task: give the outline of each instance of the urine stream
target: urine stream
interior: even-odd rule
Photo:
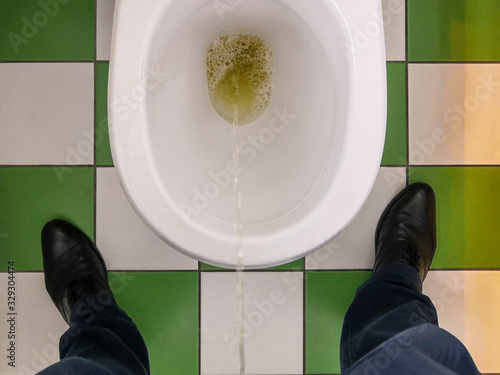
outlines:
[[[242,229],[243,229],[241,216],[242,200],[240,185],[240,179],[239,175],[234,175],[233,184],[235,195],[235,232],[238,239],[238,262],[237,267],[238,283],[237,287],[238,301],[238,312],[237,323],[239,342],[240,375],[245,375],[245,346],[244,307],[244,278]],[[238,107],[235,103],[233,106],[233,125],[232,129],[233,135],[233,157],[236,168],[236,170],[240,170],[239,150],[238,141]]]
[[[241,171],[238,141],[239,127],[256,121],[267,109],[270,99],[272,87],[273,65],[273,54],[269,45],[261,38],[251,35],[236,34],[222,36],[212,41],[209,47],[207,55],[207,77],[211,104],[218,114],[227,122],[232,125],[233,155],[236,170]],[[243,260],[244,250],[242,233],[243,229],[242,218],[242,200],[240,174],[235,174],[233,181],[233,186],[235,197],[234,226],[237,239],[237,255],[238,259],[237,268],[238,281],[237,285],[238,307],[237,327],[239,340],[239,369],[240,375],[245,375],[245,341],[244,288],[244,266]]]

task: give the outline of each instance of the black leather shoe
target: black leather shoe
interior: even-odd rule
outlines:
[[[62,220],[53,220],[45,225],[42,231],[42,249],[45,284],[47,292],[65,320],[69,324],[70,315],[74,305],[83,297],[94,294],[100,295],[105,294],[108,300],[113,300],[113,296],[108,284],[107,272],[104,260],[92,241],[80,230],[71,224]]]
[[[424,183],[416,183],[407,187],[394,198],[385,210],[380,219],[375,233],[375,244],[376,252],[373,273],[390,264],[403,263],[412,266],[418,271],[422,281],[425,279],[436,251],[436,210],[435,195],[431,187]]]

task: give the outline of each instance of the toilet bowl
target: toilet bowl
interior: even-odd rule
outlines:
[[[110,66],[109,95],[110,138],[114,163],[123,190],[139,216],[155,234],[180,252],[212,265],[235,269],[238,264],[239,240],[235,230],[236,193],[233,182],[235,175],[240,180],[243,263],[245,269],[269,267],[289,262],[305,256],[322,246],[342,232],[360,211],[372,188],[380,165],[384,144],[386,120],[386,86],[384,33],[380,0],[150,0],[132,1],[118,0],[116,5]],[[224,121],[211,106],[207,84],[206,61],[207,49],[212,40],[228,34],[251,34],[261,37],[271,46],[274,57],[274,68],[272,94],[266,112],[253,123],[239,127],[235,136],[231,125]],[[238,145],[240,165],[234,163],[233,143]]]

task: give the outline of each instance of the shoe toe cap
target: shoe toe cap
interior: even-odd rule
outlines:
[[[43,227],[41,235],[42,253],[44,258],[44,262],[52,261],[60,257],[70,249],[77,245],[77,239],[82,237],[82,232],[71,224],[63,220],[56,219],[49,222]]]

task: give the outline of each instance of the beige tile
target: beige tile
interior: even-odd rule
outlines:
[[[409,140],[410,164],[421,165],[443,164],[447,165],[478,164],[500,164],[500,124],[497,120],[500,116],[500,65],[494,64],[411,64],[409,68]]]
[[[0,67],[0,164],[15,165],[29,164],[33,165],[46,164],[93,164],[94,84],[93,63],[2,63]]]
[[[335,239],[319,250],[306,258],[306,269],[372,269],[374,260],[374,238],[376,226],[381,215],[384,209],[394,196],[406,186],[406,172],[405,168],[392,168],[385,167],[381,168],[374,186],[370,195],[362,210],[348,228]]]
[[[405,19],[406,11],[406,5],[404,0],[382,0],[385,32],[386,52],[386,57],[387,61],[405,61],[406,57],[406,23]]]
[[[96,56],[97,60],[110,60],[110,52],[112,33],[113,20],[115,4],[115,0],[97,0],[96,21]]]
[[[198,269],[197,261],[182,254],[175,250],[160,239],[148,229],[131,207],[120,186],[114,168],[98,168],[97,173],[96,239],[98,247],[102,253],[109,270],[161,270]]]
[[[4,355],[7,351],[9,342],[7,335],[10,329],[10,325],[5,324],[6,316],[5,310],[2,310],[0,329],[0,349],[3,357],[0,363],[0,373],[4,375],[30,375],[35,374],[59,360],[59,339],[68,327],[53,304],[44,287],[43,273],[16,273],[16,336],[14,340],[16,349],[16,368],[7,365],[7,360]],[[7,299],[6,293],[7,273],[0,273],[0,299],[5,307]]]
[[[303,290],[294,283],[286,283],[293,276],[301,280],[302,273],[266,272],[253,272],[244,274],[245,340],[246,374],[302,374],[303,338]],[[201,283],[201,374],[239,374],[239,346],[237,326],[238,307],[237,290],[238,278],[236,272],[203,272]]]
[[[500,322],[498,318],[500,314],[500,271],[431,271],[424,284],[424,291],[432,300],[438,312],[440,326],[456,336],[467,347],[480,371],[484,373],[500,373],[500,358],[497,351],[500,346]]]

